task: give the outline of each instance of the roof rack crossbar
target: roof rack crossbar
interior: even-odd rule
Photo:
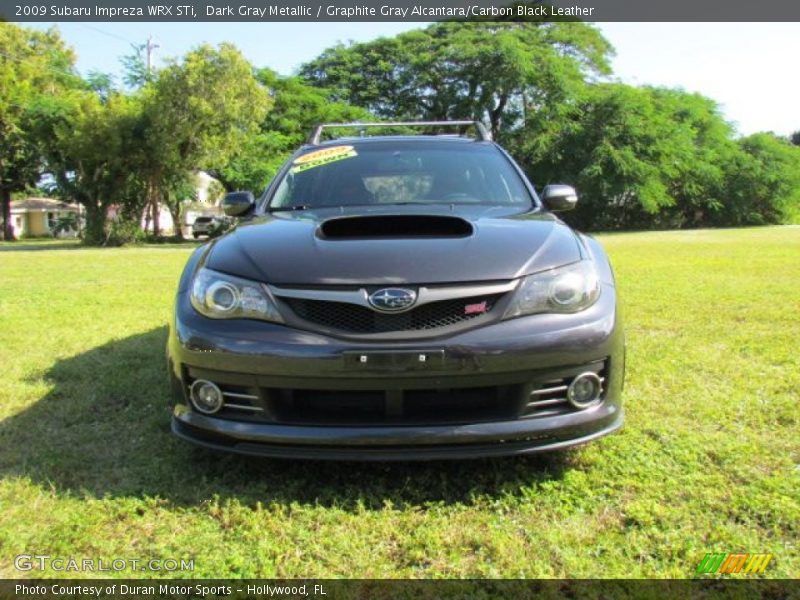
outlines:
[[[312,145],[320,145],[322,134],[325,129],[340,128],[358,128],[362,129],[372,127],[391,127],[395,126],[414,127],[430,127],[434,126],[441,127],[458,127],[471,126],[475,127],[477,134],[475,138],[481,141],[491,141],[492,138],[490,133],[481,121],[461,120],[455,121],[414,121],[392,122],[382,122],[362,123],[358,122],[344,123],[325,123],[316,125],[307,142]]]

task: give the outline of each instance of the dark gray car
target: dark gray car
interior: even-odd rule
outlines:
[[[575,191],[568,186],[546,186],[540,199],[515,162],[477,125],[478,137],[427,135],[345,138],[319,143],[321,129],[287,162],[257,202],[251,193],[231,193],[225,200],[226,213],[242,218],[234,231],[195,250],[180,280],[167,349],[170,374],[176,398],[171,427],[178,436],[208,447],[247,454],[301,458],[378,459],[462,458],[553,450],[592,440],[618,429],[623,421],[624,342],[614,280],[606,253],[595,240],[572,230],[553,213],[575,206]]]

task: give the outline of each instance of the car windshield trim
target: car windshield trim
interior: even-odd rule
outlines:
[[[439,202],[374,202],[367,204],[327,204],[324,206],[311,206],[307,204],[302,204],[298,206],[267,206],[265,210],[268,212],[291,212],[309,210],[340,210],[348,208],[379,208],[393,206],[490,206],[496,208],[517,208],[523,210],[531,210],[538,207],[534,206],[532,207],[514,204],[501,204],[494,202],[452,202],[443,201]]]

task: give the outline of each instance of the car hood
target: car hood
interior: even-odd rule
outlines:
[[[276,212],[241,223],[236,229],[213,243],[205,259],[207,267],[230,274],[280,285],[384,285],[469,282],[507,280],[576,261],[582,258],[582,245],[574,232],[550,213],[513,211],[502,207],[397,207],[369,209],[333,209],[292,212]]]

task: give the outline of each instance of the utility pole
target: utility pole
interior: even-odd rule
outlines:
[[[146,47],[146,67],[148,75],[151,73],[152,67],[152,54],[155,49],[160,47],[159,45],[153,42],[152,35],[149,35],[147,40]]]

